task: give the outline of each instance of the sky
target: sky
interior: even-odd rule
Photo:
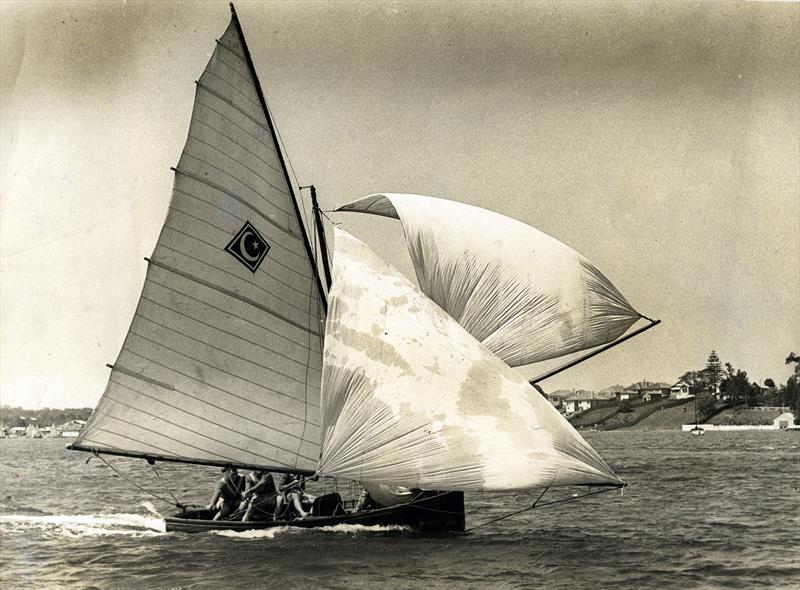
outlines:
[[[711,349],[755,380],[784,382],[791,372],[783,360],[800,346],[800,3],[440,2],[238,2],[237,11],[291,166],[301,184],[315,184],[325,210],[375,192],[406,192],[439,196],[482,206],[526,222],[568,244],[593,262],[642,314],[663,320],[661,326],[541,384],[546,391],[564,388],[595,389],[642,380],[675,382],[683,372],[702,368]],[[173,173],[188,130],[195,85],[230,17],[227,2],[4,2],[0,3],[0,173],[0,403],[31,408],[92,406],[99,399],[132,317],[170,197]],[[398,222],[369,216],[338,214],[332,217],[406,273],[412,272]],[[559,363],[551,362],[519,369],[530,378]]]

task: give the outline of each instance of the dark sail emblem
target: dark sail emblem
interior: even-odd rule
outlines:
[[[270,247],[266,241],[252,225],[247,221],[228,244],[225,249],[250,270],[255,273],[258,268],[265,257]]]

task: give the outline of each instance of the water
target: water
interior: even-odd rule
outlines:
[[[402,530],[356,527],[310,530],[279,529],[264,531],[189,534],[165,533],[160,517],[173,509],[128,484],[97,459],[85,464],[87,454],[65,451],[63,439],[0,439],[0,583],[1,587],[74,588],[226,588],[283,586],[306,588],[632,588],[638,589],[693,588],[800,588],[800,434],[773,432],[711,432],[700,438],[677,432],[610,431],[586,434],[588,440],[630,486],[624,490],[531,511],[465,535],[421,536]],[[206,503],[218,470],[165,464],[157,467],[166,484],[181,501]],[[467,495],[467,527],[531,504],[531,494],[509,495]],[[108,458],[123,473],[161,496],[170,497],[143,461]]]

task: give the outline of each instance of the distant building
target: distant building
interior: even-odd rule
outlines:
[[[585,390],[578,390],[570,393],[563,398],[564,411],[568,414],[585,411],[593,407],[600,405],[607,405],[611,403],[614,398],[613,394],[596,392]]]
[[[778,429],[783,430],[790,428],[794,426],[795,417],[792,412],[784,412],[773,420],[773,426]]]
[[[628,400],[639,397],[639,393],[635,390],[627,388],[623,390],[615,393],[615,398],[618,403],[625,400]]]
[[[643,399],[643,401],[648,402],[654,399],[669,397],[671,390],[671,386],[668,384],[659,382],[653,383],[646,381],[641,381],[630,386],[630,389],[636,391],[637,396]]]
[[[74,438],[78,436],[81,430],[86,423],[86,421],[80,420],[73,420],[73,421],[63,424],[57,429],[61,434],[59,436],[69,438]]]
[[[689,384],[682,380],[681,379],[670,388],[670,396],[675,399],[684,399],[694,396],[691,393],[691,389]]]
[[[563,390],[557,390],[551,393],[546,394],[547,398],[553,406],[564,412],[564,398],[571,393],[571,391],[562,389]]]

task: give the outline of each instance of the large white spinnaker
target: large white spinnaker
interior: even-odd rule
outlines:
[[[408,248],[421,289],[475,337],[511,367],[554,358],[611,342],[642,317],[603,274],[581,255],[552,237],[517,220],[480,208],[435,197],[401,194],[377,194],[343,205],[336,210],[368,213],[399,219],[403,225]]]
[[[348,233],[336,229],[333,277],[326,328],[322,385],[322,448],[318,474],[418,488],[472,491],[525,489],[548,486],[592,484],[622,484],[600,457],[546,399],[537,393],[518,372],[508,367],[393,267]]]
[[[276,470],[314,471],[319,454],[319,386],[321,377],[323,302],[320,285],[271,125],[236,16],[220,39],[197,86],[188,138],[177,167],[168,215],[152,256],[137,310],[100,402],[71,448],[175,461],[262,466]]]

